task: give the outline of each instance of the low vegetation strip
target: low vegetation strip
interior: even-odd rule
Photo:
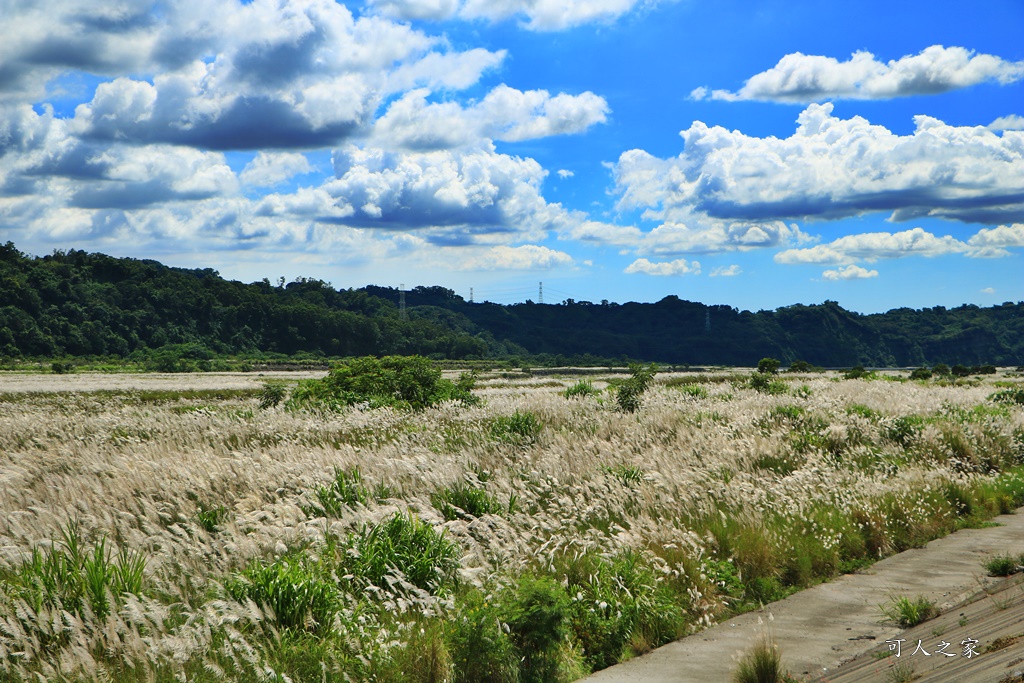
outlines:
[[[1004,372],[972,381],[887,381],[885,372],[850,378],[835,373],[726,373],[682,380],[638,365],[629,378],[592,376],[583,389],[573,377],[529,385],[495,377],[475,387],[451,381],[439,393],[395,390],[384,375],[418,367],[417,383],[438,379],[415,360],[364,365],[378,377],[366,401],[337,379],[318,380],[316,402],[295,401],[306,389],[183,394],[142,401],[134,393],[26,393],[0,407],[0,680],[177,680],[570,681],[779,597],[1024,504],[1024,407],[1000,393],[1021,387],[1019,377]]]

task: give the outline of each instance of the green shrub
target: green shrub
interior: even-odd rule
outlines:
[[[535,414],[528,411],[520,413],[517,409],[512,415],[496,417],[491,425],[491,436],[497,441],[520,444],[534,443],[542,428],[542,424]]]
[[[873,371],[867,371],[863,366],[859,365],[851,368],[844,373],[844,379],[850,380],[855,379],[873,379],[877,376]]]
[[[69,374],[74,372],[75,368],[74,364],[70,362],[65,362],[55,361],[51,363],[51,370],[53,374]]]
[[[599,390],[595,388],[590,380],[579,380],[578,382],[564,390],[563,395],[567,398],[579,398],[594,395],[599,393]]]
[[[923,429],[924,421],[920,416],[911,415],[896,417],[884,422],[881,429],[882,437],[898,445],[902,448],[908,448],[915,442]]]
[[[370,356],[345,361],[331,370],[324,379],[301,381],[293,392],[287,404],[291,408],[313,408],[337,410],[347,406],[366,403],[372,408],[387,406],[419,410],[447,401],[459,401],[465,404],[475,404],[478,399],[470,393],[476,383],[473,373],[463,373],[456,382],[442,378],[440,370],[428,359],[418,356],[387,356],[380,359]]]
[[[694,383],[689,383],[678,385],[675,388],[685,395],[695,398],[706,398],[708,395],[707,389],[702,385]]]
[[[756,372],[751,374],[747,382],[748,386],[758,392],[773,395],[780,395],[788,392],[788,387],[785,382],[773,378],[772,374]]]
[[[926,380],[931,379],[933,375],[932,371],[926,368],[922,367],[921,368],[917,368],[912,371],[909,376],[909,379],[914,380]]]
[[[780,361],[773,358],[765,357],[758,362],[757,371],[763,374],[777,374],[780,366]]]
[[[453,683],[519,683],[519,655],[509,634],[502,626],[502,614],[494,596],[485,596],[478,590],[471,590],[459,598],[454,618],[449,621],[447,640],[454,667]]]
[[[458,546],[437,530],[412,513],[396,512],[392,517],[374,526],[365,525],[349,538],[349,550],[344,556],[345,569],[357,580],[364,581],[385,589],[389,589],[388,575],[397,574],[418,588],[432,592],[436,592],[455,581],[460,555]]]
[[[449,521],[468,515],[472,517],[480,517],[487,514],[501,514],[505,509],[495,497],[488,493],[482,488],[474,486],[467,482],[462,482],[435,492],[431,497],[432,505]]]
[[[263,384],[262,388],[259,395],[259,404],[260,408],[265,410],[278,406],[286,397],[287,391],[285,385],[279,382],[268,382]]]
[[[642,396],[649,386],[657,372],[656,367],[653,363],[647,366],[635,363],[629,365],[631,377],[618,385],[616,389],[616,401],[618,410],[622,412],[633,413],[640,409],[642,401]]]
[[[806,361],[800,360],[796,360],[791,363],[787,371],[791,373],[800,373],[821,372],[821,368],[817,367]]]
[[[560,558],[556,566],[558,574],[564,577],[561,581],[571,599],[571,626],[575,642],[582,648],[584,660],[591,669],[601,669],[613,665],[629,654],[640,654],[679,637],[683,631],[685,617],[683,606],[688,599],[682,590],[678,591],[641,553],[626,550],[608,559],[592,552]]]
[[[1010,388],[994,393],[988,397],[991,401],[1008,404],[1024,405],[1024,387],[1018,388]]]
[[[514,597],[506,607],[504,621],[507,625],[511,639],[520,657],[520,682],[525,683],[549,683],[558,679],[559,668],[558,649],[568,632],[570,621],[570,610],[569,599],[561,585],[547,577],[536,578],[528,576],[520,579],[515,588]]]

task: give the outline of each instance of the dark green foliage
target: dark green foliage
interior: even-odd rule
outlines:
[[[774,358],[766,357],[758,361],[757,370],[758,372],[764,374],[777,374],[780,366],[780,361]]]
[[[642,404],[642,396],[649,386],[657,372],[657,368],[653,363],[646,366],[635,363],[629,365],[630,373],[630,378],[619,384],[616,390],[616,401],[618,409],[622,412],[631,413],[636,412]]]
[[[926,380],[931,379],[933,375],[932,371],[926,368],[922,367],[913,370],[910,374],[909,379],[914,380]]]
[[[0,309],[0,355],[55,358],[112,356],[166,371],[214,370],[223,354],[246,355],[255,363],[300,354],[323,365],[324,358],[370,355],[416,354],[445,359],[517,358],[520,365],[608,365],[608,358],[640,358],[665,362],[751,366],[761,358],[800,358],[821,366],[904,366],[943,362],[984,369],[984,363],[1014,366],[1024,363],[1023,304],[895,310],[873,316],[846,311],[833,301],[754,313],[725,306],[708,306],[670,296],[651,304],[567,301],[554,305],[470,303],[443,287],[417,287],[407,293],[407,317],[398,315],[399,290],[371,285],[357,290],[337,290],[328,283],[308,277],[274,285],[268,280],[247,284],[225,280],[214,270],[170,268],[154,261],[118,258],[72,250],[35,258],[20,253],[11,242],[0,246],[0,278],[5,296]],[[705,332],[705,320],[711,320],[712,334]]]
[[[560,584],[549,578],[524,577],[516,586],[514,600],[508,605],[504,620],[508,627],[511,639],[521,657],[520,676],[521,683],[548,683],[557,679],[558,666],[557,655],[558,644],[567,636],[570,620],[570,606],[568,597]]]
[[[65,362],[55,361],[51,363],[51,370],[53,374],[69,374],[74,372],[75,368],[74,364],[70,362]]]
[[[1021,405],[1024,406],[1024,387],[1004,389],[989,396],[989,400],[1000,403]]]
[[[280,382],[265,382],[260,390],[259,401],[260,408],[266,410],[275,407],[285,400],[287,394],[287,390],[284,384]]]
[[[786,372],[795,373],[799,373],[820,372],[821,369],[804,360],[794,360]]]
[[[582,647],[585,662],[593,669],[601,669],[617,663],[630,647],[642,646],[644,650],[653,648],[677,638],[681,634],[685,620],[683,608],[684,597],[638,552],[626,550],[608,559],[592,552],[560,559],[556,566],[565,590],[571,598],[570,617],[574,640]]]
[[[370,356],[345,361],[331,370],[324,379],[302,381],[292,393],[288,403],[291,408],[315,408],[335,410],[355,404],[367,404],[374,408],[386,406],[421,410],[441,402],[457,400],[469,405],[478,401],[471,393],[475,380],[471,374],[465,373],[455,382],[442,378],[441,371],[429,360],[420,356],[386,356],[380,359]]]
[[[780,395],[788,392],[788,387],[785,382],[774,378],[771,374],[755,372],[750,375],[747,383],[749,387],[759,392],[774,395]]]
[[[486,492],[482,487],[473,485],[467,482],[461,482],[452,486],[446,487],[434,493],[431,497],[432,504],[448,522],[465,516],[478,517],[488,514],[501,514],[504,510],[504,506],[492,495]]]
[[[872,372],[868,371],[862,366],[858,365],[851,368],[844,373],[844,379],[850,380],[855,379],[872,379],[876,375]]]
[[[493,604],[494,599],[487,600],[480,591],[471,590],[459,599],[457,614],[449,623],[447,640],[454,666],[454,683],[518,683],[520,658],[509,634],[503,627],[500,605]]]

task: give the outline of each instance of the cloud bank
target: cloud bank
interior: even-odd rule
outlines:
[[[786,55],[772,68],[749,78],[738,92],[697,88],[691,94],[691,99],[711,99],[729,101],[751,100],[802,103],[842,99],[874,100],[937,94],[989,82],[1005,85],[1024,79],[1024,62],[1010,62],[993,55],[975,53],[962,47],[947,47],[933,45],[919,53],[884,63],[876,59],[872,53],[864,51],[855,52],[849,60],[841,62],[831,57],[794,53]]]

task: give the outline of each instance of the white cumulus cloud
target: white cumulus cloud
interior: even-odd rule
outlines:
[[[660,159],[640,149],[624,152],[613,168],[621,209],[644,209],[645,219],[686,222],[695,216],[750,223],[804,219],[833,219],[883,211],[899,222],[929,216],[989,224],[1024,220],[1024,133],[1015,131],[994,132],[984,127],[956,127],[926,116],[915,117],[916,129],[910,135],[897,135],[862,118],[841,119],[832,115],[833,104],[812,104],[798,116],[798,129],[789,138],[755,137],[698,121],[682,132],[684,151],[675,158]]]
[[[794,53],[786,55],[773,67],[748,79],[738,92],[715,90],[709,94],[712,99],[727,100],[760,100],[804,103],[830,99],[887,99],[907,96],[936,94],[988,82],[1007,84],[1024,79],[1024,62],[1010,62],[993,55],[975,53],[962,47],[948,47],[933,45],[916,54],[885,62],[878,61],[869,51],[855,52],[850,59],[842,62],[832,57]],[[707,88],[698,88],[690,96],[700,100],[708,96]]]
[[[573,259],[569,254],[538,245],[527,244],[514,247],[502,245],[492,247],[482,252],[467,256],[461,254],[454,256],[452,263],[458,264],[458,268],[464,270],[547,270],[555,267],[573,265]]]
[[[416,89],[390,105],[385,114],[375,122],[372,138],[390,146],[419,150],[451,148],[479,144],[483,141],[498,140],[512,142],[558,135],[581,133],[593,125],[606,121],[608,106],[604,99],[590,92],[577,95],[560,94],[552,96],[545,90],[521,91],[502,85],[492,90],[479,102],[467,107],[455,102],[428,103],[429,89]]]
[[[868,270],[856,265],[848,265],[835,270],[827,270],[822,273],[822,278],[828,281],[851,280],[868,279],[877,277],[879,274],[877,270]]]
[[[636,260],[627,267],[624,272],[628,274],[641,273],[656,276],[670,276],[699,275],[701,271],[700,263],[696,261],[687,262],[684,258],[666,262],[652,262],[645,258],[641,258]]]

